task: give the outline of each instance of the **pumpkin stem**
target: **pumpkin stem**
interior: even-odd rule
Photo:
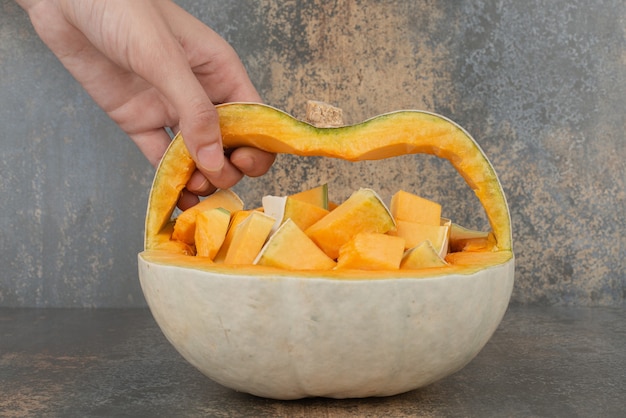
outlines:
[[[316,101],[308,100],[306,106],[306,122],[307,122],[319,128],[338,127],[344,126],[342,109],[321,101]]]

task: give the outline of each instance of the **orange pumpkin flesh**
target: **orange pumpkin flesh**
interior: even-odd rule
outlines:
[[[404,251],[405,242],[403,238],[380,233],[362,232],[357,234],[339,249],[339,254],[337,264],[337,269],[383,270],[395,270],[399,269]]]
[[[203,211],[197,214],[194,240],[197,256],[207,257],[212,260],[215,256],[221,247],[225,238],[230,222],[231,216],[229,212],[221,207]]]
[[[213,209],[222,208],[230,212],[235,212],[243,209],[243,203],[239,197],[233,192],[229,190],[218,190],[206,199],[181,213],[176,219],[172,236],[173,240],[181,241],[190,245],[194,243],[194,235],[196,227],[196,217],[199,213],[209,209]]]
[[[441,218],[441,205],[411,193],[400,190],[393,195],[391,199],[389,208],[393,217],[397,221],[405,221],[439,226]]]
[[[214,261],[219,263],[223,263],[226,257],[227,253],[236,231],[237,231],[237,226],[241,224],[252,212],[251,210],[241,210],[232,214],[228,230],[224,240],[214,259]]]
[[[274,218],[271,217],[262,212],[254,211],[245,218],[236,228],[224,260],[224,265],[251,265],[257,256],[270,234],[272,228],[275,222]]]
[[[291,219],[300,229],[304,230],[318,221],[329,213],[327,209],[300,199],[289,196],[272,196],[268,195],[263,197],[262,201],[264,213],[268,214],[276,219],[275,230],[288,219]]]
[[[362,232],[373,232],[384,233],[395,228],[394,220],[386,207],[375,192],[369,189],[360,189],[352,194],[348,199],[324,217],[303,231],[332,259],[337,259],[341,247],[355,235]]]
[[[255,264],[293,270],[328,270],[334,268],[337,263],[329,257],[302,231],[292,219],[288,218],[269,239],[255,260]]]
[[[319,128],[297,120],[285,113],[265,105],[255,104],[226,104],[218,107],[224,147],[251,146],[277,153],[286,152],[304,156],[317,155],[350,160],[380,159],[408,153],[429,153],[448,159],[472,188],[483,205],[491,226],[492,246],[483,245],[471,253],[451,258],[457,261],[438,269],[429,269],[425,272],[403,271],[398,274],[410,277],[441,275],[466,270],[468,274],[481,268],[503,263],[512,258],[510,219],[506,200],[494,170],[480,148],[464,130],[443,117],[420,111],[403,111],[385,114],[356,125],[334,128]],[[146,222],[145,255],[154,261],[205,269],[228,271],[229,266],[202,266],[198,261],[184,255],[186,248],[169,243],[171,230],[171,216],[179,196],[195,166],[179,134],[173,141],[159,167],[150,197]],[[330,278],[358,276],[358,273],[324,272]],[[256,266],[237,266],[235,270],[249,269],[263,275],[267,269]],[[384,272],[368,272],[363,277],[384,278]]]

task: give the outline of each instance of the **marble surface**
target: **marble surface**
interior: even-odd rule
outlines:
[[[626,306],[626,238],[623,221],[626,217],[626,127],[625,4],[624,0],[486,1],[399,1],[353,0],[344,2],[252,0],[221,1],[179,0],[179,4],[225,37],[236,49],[265,101],[302,118],[307,99],[324,100],[342,108],[348,122],[356,122],[385,112],[406,108],[434,111],[457,121],[475,137],[496,168],[509,202],[512,217],[517,268],[513,302],[544,305]],[[0,1],[0,123],[2,127],[0,155],[0,258],[0,307],[137,307],[146,306],[137,281],[136,254],[141,250],[145,206],[153,170],[127,138],[88,97],[36,36],[24,12],[11,0]],[[469,227],[486,228],[486,220],[477,201],[461,178],[447,164],[435,158],[416,156],[348,165],[335,160],[281,156],[266,177],[243,181],[236,190],[252,208],[264,194],[285,194],[329,182],[332,198],[339,200],[358,187],[372,187],[385,197],[402,188],[443,203],[444,215]]]
[[[626,330],[624,308],[553,307],[549,308],[511,306],[493,337],[473,361],[460,371],[427,387],[393,397],[337,400],[317,398],[284,402],[260,398],[227,389],[208,379],[183,360],[163,336],[148,311],[143,309],[96,310],[74,309],[0,309],[0,416],[9,418],[43,416],[50,417],[196,417],[458,417],[623,417],[626,392]]]

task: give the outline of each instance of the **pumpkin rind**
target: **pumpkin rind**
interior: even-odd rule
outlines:
[[[406,110],[384,114],[358,124],[334,128],[318,128],[298,120],[283,112],[261,104],[231,104],[218,108],[225,147],[251,146],[277,153],[287,153],[304,156],[324,156],[354,161],[383,159],[406,154],[431,154],[448,160],[463,177],[477,196],[484,208],[497,241],[497,249],[508,250],[513,249],[508,208],[505,196],[492,166],[480,147],[464,129],[445,117],[422,111]]]
[[[421,111],[400,111],[381,115],[358,124],[335,128],[318,128],[296,119],[280,110],[261,104],[232,104],[218,106],[223,143],[226,148],[249,146],[276,153],[288,153],[303,156],[325,156],[353,161],[382,159],[405,154],[426,153],[447,159],[463,177],[476,194],[484,209],[494,234],[497,250],[511,250],[513,246],[509,212],[505,196],[493,167],[479,146],[466,131],[453,122],[441,116]],[[184,146],[182,138],[179,134],[172,142],[170,149],[160,164],[163,169],[155,179],[150,198],[146,224],[146,249],[151,249],[151,240],[168,222],[179,195],[192,173],[195,166]],[[180,171],[172,172],[174,164],[167,162],[175,159]],[[358,141],[350,140],[357,137]]]
[[[317,396],[343,398],[395,395],[430,384],[461,369],[475,357],[492,335],[505,313],[513,284],[513,260],[487,268],[481,267],[474,274],[448,272],[445,277],[392,278],[387,275],[387,280],[328,280],[321,272],[313,273],[300,280],[282,270],[270,270],[277,274],[259,275],[256,269],[241,269],[236,276],[224,270],[211,272],[151,262],[149,253],[139,258],[139,275],[144,294],[156,321],[167,338],[184,358],[212,380],[235,390],[273,399],[294,399]]]

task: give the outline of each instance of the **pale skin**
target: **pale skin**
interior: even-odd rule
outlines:
[[[27,12],[38,35],[94,100],[129,136],[153,165],[157,165],[171,140],[166,128],[182,132],[186,144],[198,168],[191,178],[178,204],[183,209],[198,203],[198,196],[207,195],[219,188],[230,188],[245,175],[254,177],[264,174],[272,165],[275,155],[244,146],[224,155],[215,104],[230,102],[260,102],[261,98],[251,82],[243,65],[233,48],[213,30],[169,0],[16,0]]]

